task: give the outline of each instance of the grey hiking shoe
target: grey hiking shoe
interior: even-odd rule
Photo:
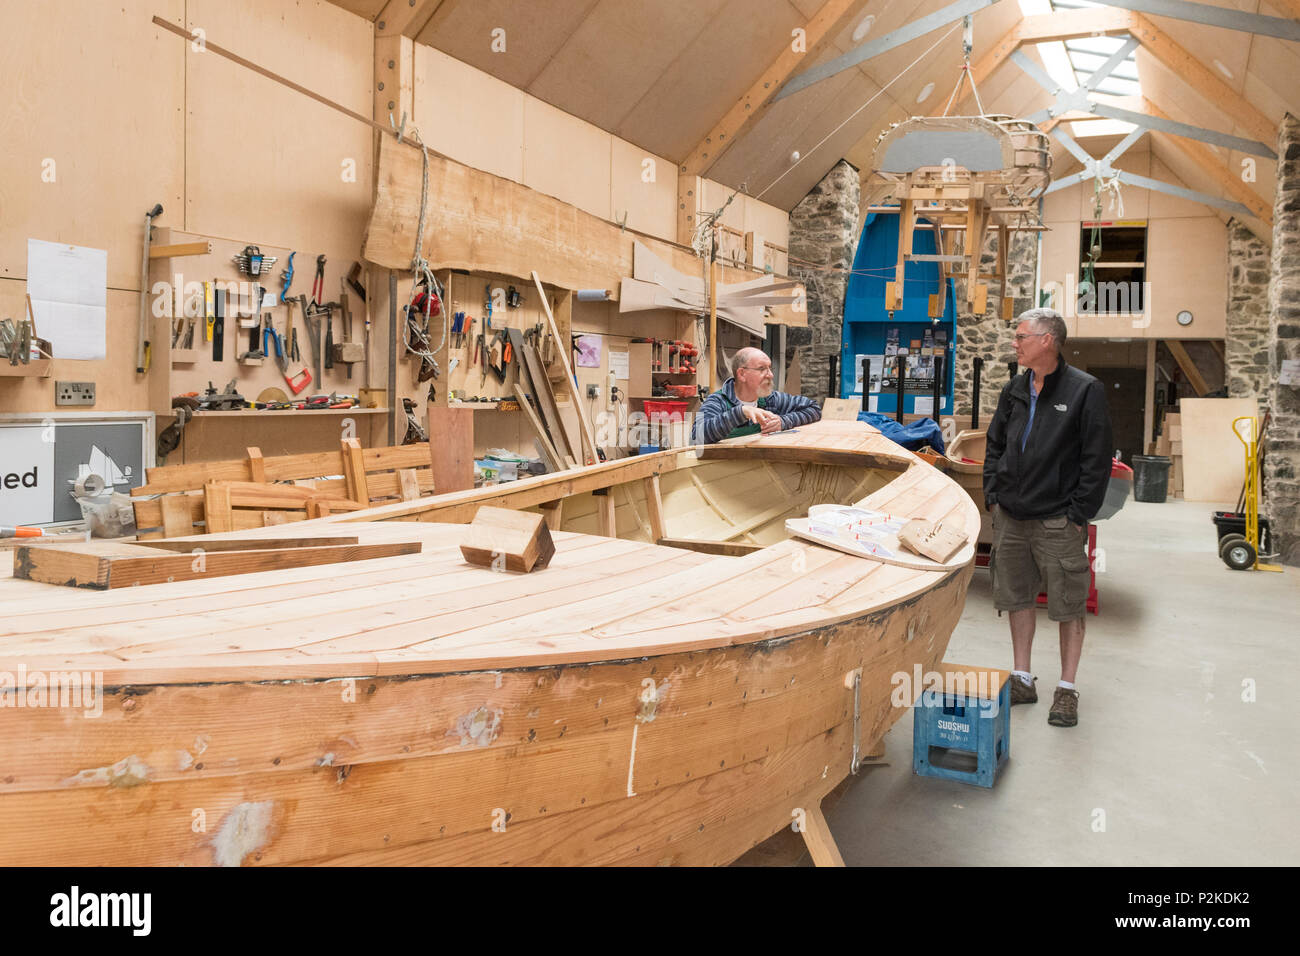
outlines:
[[[1019,677],[1012,675],[1010,679],[1010,701],[1012,706],[1024,703],[1035,703],[1038,699],[1036,688],[1036,677],[1032,684],[1026,685]]]
[[[1055,691],[1053,702],[1048,718],[1048,723],[1053,726],[1070,727],[1077,725],[1078,719],[1078,701],[1079,695],[1076,690],[1058,687]]]

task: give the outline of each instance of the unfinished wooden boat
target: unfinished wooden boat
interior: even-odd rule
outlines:
[[[371,560],[233,574],[175,572],[184,542],[159,541],[171,556],[138,586],[93,590],[8,577],[0,581],[1,672],[26,675],[25,706],[9,709],[0,743],[0,862],[7,865],[472,864],[723,864],[787,825],[800,822],[819,862],[836,859],[818,802],[868,755],[919,692],[913,676],[939,664],[963,607],[973,561],[885,563],[786,537],[785,521],[820,503],[848,503],[935,520],[973,535],[980,519],[970,498],[951,480],[860,422],[825,422],[689,451],[667,451],[499,486],[405,502],[293,524],[193,539],[195,547],[244,551],[253,537],[281,546],[354,536],[362,546],[418,543],[420,551]],[[542,510],[557,551],[546,569],[510,575],[466,564],[459,549],[470,519],[482,504]],[[102,716],[32,698],[34,675],[84,674],[103,679]]]

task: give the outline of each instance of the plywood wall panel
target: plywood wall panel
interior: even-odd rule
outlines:
[[[110,290],[107,294],[107,358],[98,361],[60,360],[56,357],[49,378],[16,378],[0,375],[0,412],[42,412],[54,410],[56,380],[92,381],[96,384],[97,398],[96,406],[76,409],[80,411],[149,411],[151,406],[147,379],[134,373],[139,296],[133,291]],[[22,280],[0,279],[0,317],[20,318],[24,313],[26,286]]]
[[[753,46],[756,28],[761,33],[773,31],[776,18],[788,19],[793,27],[798,15],[787,3],[762,0],[747,0],[700,0],[692,5],[687,28],[668,41],[675,54],[669,65],[611,133],[676,159],[684,158],[742,94],[779,51],[779,46]],[[784,38],[789,38],[789,27],[784,29]],[[608,4],[619,0],[602,0]]]
[[[530,95],[524,103],[524,184],[605,219],[611,219],[611,134]]]
[[[1146,337],[1224,338],[1225,332],[1227,288],[1227,229],[1216,215],[1201,215],[1191,218],[1158,218],[1151,221],[1148,234],[1148,278],[1152,308],[1152,321]],[[1185,328],[1176,324],[1176,313],[1184,308],[1194,313],[1193,325]]]
[[[1180,402],[1183,449],[1184,499],[1188,501],[1219,502],[1233,503],[1239,495],[1245,475],[1244,447],[1232,431],[1233,419],[1240,416],[1258,416],[1258,411],[1255,399],[1228,398],[1210,399],[1185,399]]]
[[[527,89],[597,4],[597,0],[547,0],[543,2],[521,2],[517,0],[474,0],[470,2],[443,2],[416,38],[419,43],[437,48],[458,60],[520,89]],[[505,50],[493,49],[493,30],[504,30]]]
[[[610,176],[610,206],[613,220],[620,221],[625,213],[627,227],[644,231],[670,241],[676,241],[676,177],[674,163],[668,158],[655,155],[617,137],[611,137]],[[645,160],[651,160],[654,165],[646,167]]]
[[[673,63],[692,32],[702,29],[705,23],[698,0],[657,0],[652,4],[613,2],[606,0],[594,5],[528,87],[529,94],[605,129],[613,131]],[[620,82],[610,84],[609,77],[618,75]]]
[[[432,148],[468,165],[520,183],[524,181],[523,151],[525,94],[506,83],[430,47],[417,43],[414,49],[414,120],[427,144]]]
[[[1158,192],[1148,192],[1150,215],[1151,219],[1164,218],[1180,218],[1215,217],[1214,209],[1198,202]],[[1186,188],[1194,188],[1212,195],[1222,195],[1222,190],[1206,177],[1204,183],[1186,183],[1162,160],[1153,157],[1151,164],[1151,178]]]
[[[188,231],[262,245],[319,249],[337,258],[357,258],[372,196],[372,132],[368,127],[251,71],[173,38],[186,52],[187,121],[186,126],[187,209],[185,227]],[[323,0],[265,2],[216,0],[187,0],[188,28],[203,28],[210,40],[366,116],[372,111],[373,25]]]
[[[159,223],[178,223],[183,213],[184,43],[151,23],[154,14],[180,22],[185,0],[127,0],[110,4],[95,0],[69,0],[56,4],[5,2],[0,39],[4,89],[0,114],[0,278],[26,278],[28,237],[103,249],[108,251],[108,286],[120,289],[139,289],[144,212],[160,201],[166,209]]]

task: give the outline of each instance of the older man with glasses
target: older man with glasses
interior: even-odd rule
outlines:
[[[988,431],[983,476],[986,505],[993,513],[994,540],[990,560],[996,609],[1009,612],[1014,661],[1011,689],[1011,705],[1038,701],[1030,666],[1038,593],[1046,589],[1049,619],[1059,622],[1061,674],[1047,723],[1065,727],[1077,725],[1079,696],[1075,684],[1084,636],[1084,615],[1090,579],[1086,527],[1102,506],[1111,469],[1112,434],[1103,385],[1094,377],[1068,365],[1061,352],[1066,340],[1065,320],[1052,309],[1039,308],[1021,313],[1015,335],[1015,352],[1022,371],[1004,387]]]
[[[697,444],[711,444],[725,439],[756,433],[769,434],[820,420],[821,413],[817,404],[807,397],[775,391],[771,359],[759,349],[748,346],[737,351],[732,360],[733,377],[728,379],[719,390],[707,398],[696,415],[692,429],[692,441]]]

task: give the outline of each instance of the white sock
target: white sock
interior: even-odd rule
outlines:
[[[1058,687],[1072,690],[1075,689],[1074,683],[1061,680],[1058,683]]]
[[[1023,671],[1013,670],[1012,673],[1015,677],[1019,678],[1024,685],[1028,686],[1032,686],[1033,682],[1033,678],[1031,674]]]

